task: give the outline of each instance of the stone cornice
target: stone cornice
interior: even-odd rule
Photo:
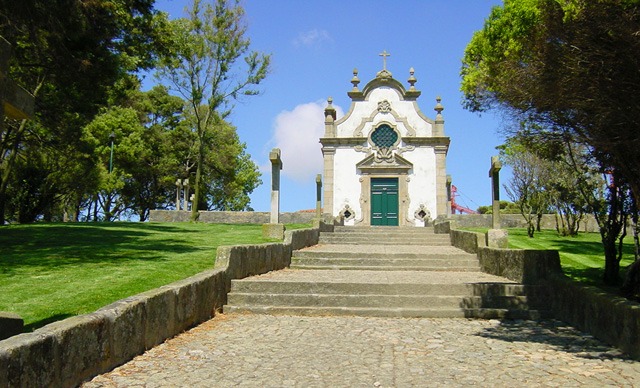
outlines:
[[[350,146],[363,145],[367,142],[368,138],[364,137],[336,137],[334,138],[320,138],[320,143],[324,146]]]
[[[409,145],[420,146],[443,146],[448,147],[450,143],[450,137],[403,137],[402,140],[405,144]]]
[[[408,136],[400,138],[406,145],[421,146],[431,146],[436,147],[436,146],[448,148],[450,141],[450,137],[419,137]],[[364,137],[337,137],[333,138],[321,138],[320,143],[325,147],[354,146],[361,145],[366,146],[368,142],[368,138]]]

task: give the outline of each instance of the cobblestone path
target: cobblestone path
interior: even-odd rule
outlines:
[[[469,385],[499,387],[574,386],[600,387],[605,386],[627,387],[640,386],[640,362],[628,360],[619,352],[559,321],[549,320],[540,322],[452,319],[402,319],[347,317],[315,317],[230,314],[221,315],[151,350],[122,366],[83,385],[84,388],[101,387],[355,387],[465,386]]]

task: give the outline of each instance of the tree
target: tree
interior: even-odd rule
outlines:
[[[536,123],[549,130],[548,134],[568,133],[579,143],[587,144],[603,155],[608,155],[611,164],[630,185],[637,199],[640,195],[640,155],[637,151],[640,147],[640,106],[636,102],[640,89],[640,0],[574,0],[570,1],[550,0],[505,0],[503,7],[495,7],[482,30],[476,33],[466,49],[462,69],[462,87],[466,107],[474,111],[481,111],[498,107]]]
[[[539,221],[547,208],[547,204],[548,200],[543,186],[548,170],[548,164],[534,154],[521,147],[512,146],[508,149],[503,148],[502,157],[507,165],[511,166],[513,174],[511,180],[505,185],[505,189],[509,197],[513,202],[517,203],[521,214],[527,223],[527,230],[528,236],[532,238],[536,229],[537,224],[539,228]]]
[[[165,57],[159,68],[159,77],[168,80],[172,86],[188,103],[195,119],[193,130],[196,135],[197,152],[195,160],[196,170],[194,186],[195,190],[194,201],[192,205],[192,219],[197,220],[201,208],[203,168],[205,163],[206,154],[212,150],[206,139],[207,129],[212,125],[224,122],[231,109],[231,100],[243,95],[255,95],[258,91],[253,88],[267,76],[271,57],[254,51],[249,52],[250,41],[245,37],[246,29],[243,23],[244,10],[239,6],[238,1],[216,0],[214,4],[204,3],[200,0],[194,0],[188,12],[188,18],[173,21],[171,40],[176,43],[173,47],[174,55]],[[246,54],[243,67],[236,62]]]
[[[106,102],[110,88],[127,73],[152,66],[155,54],[163,47],[162,40],[165,35],[161,32],[167,18],[153,10],[153,0],[82,1],[78,0],[60,1],[4,1],[0,3],[0,34],[12,44],[14,51],[10,64],[10,76],[36,96],[36,116],[32,122],[8,122],[0,136],[0,224],[3,224],[7,189],[11,183],[16,184],[13,168],[19,163],[21,154],[52,154],[41,167],[51,166],[58,159],[64,159],[75,172],[79,166],[88,169],[79,175],[91,176],[91,165],[86,162],[85,145],[81,143],[81,130]],[[64,193],[57,193],[49,198],[64,201]],[[80,158],[74,163],[71,159],[72,155]],[[38,127],[37,134],[29,129]],[[46,180],[51,184],[52,176]],[[65,185],[53,185],[59,188]]]
[[[483,29],[475,34],[466,50],[461,74],[463,78],[462,85],[466,107],[479,112],[498,107],[521,121],[536,123],[534,136],[540,141],[553,141],[564,138],[589,149],[589,153],[602,173],[609,170],[622,182],[627,182],[636,199],[640,194],[640,155],[637,151],[640,146],[640,107],[635,101],[640,89],[640,0],[565,1],[553,0],[505,0],[504,6],[494,8]],[[610,245],[623,231],[618,226],[623,210],[619,203],[622,197],[621,186],[615,185],[615,190],[608,190],[608,200],[606,206],[594,206],[598,201],[590,201],[594,215],[609,214],[599,222],[605,253],[605,282],[609,284],[617,282],[617,275],[608,269],[610,263],[617,259]],[[592,191],[583,193],[585,198],[594,195]]]

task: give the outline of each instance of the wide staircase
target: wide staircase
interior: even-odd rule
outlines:
[[[480,272],[477,256],[451,246],[448,234],[435,234],[432,228],[373,227],[337,227],[333,233],[321,233],[319,244],[294,252],[290,268],[244,279],[233,280],[224,311],[279,314],[314,315],[348,315],[394,317],[446,317],[536,319],[546,316],[548,312],[537,307],[544,306],[545,289],[540,286],[522,285],[503,278]]]

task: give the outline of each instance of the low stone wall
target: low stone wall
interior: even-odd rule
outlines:
[[[507,278],[511,280],[525,284],[537,284],[546,280],[554,273],[562,273],[558,250],[522,250],[500,249],[481,247],[478,250],[478,257],[482,271],[491,274]]]
[[[290,263],[292,250],[318,244],[318,229],[304,229],[286,232],[284,243],[226,247],[219,247],[214,269],[206,271],[186,279],[115,302],[90,314],[73,317],[47,325],[31,333],[20,334],[0,342],[0,387],[60,387],[75,386],[96,375],[106,372],[187,329],[211,318],[226,302],[231,280],[285,268]],[[323,226],[323,230],[332,230],[331,226]]]
[[[450,230],[450,234],[451,242],[453,246],[461,249],[468,253],[478,253],[478,249],[482,247],[486,247],[486,239],[484,234],[475,232],[458,230]]]
[[[270,212],[251,212],[229,211],[201,211],[198,221],[208,223],[235,224],[264,224],[270,222]],[[187,222],[191,220],[191,212],[187,211],[163,210],[151,210],[149,217],[150,222]],[[315,212],[296,212],[292,213],[280,213],[280,223],[291,224],[310,224],[313,220],[315,216]]]
[[[640,304],[620,297],[613,296],[597,288],[582,285],[563,276],[558,275],[550,277],[548,284],[551,289],[553,297],[549,300],[555,317],[593,335],[603,341],[617,347],[637,360],[640,360]]]
[[[461,228],[492,228],[492,214],[470,214],[466,215],[456,214],[446,218],[455,222],[456,227]],[[501,214],[500,219],[502,228],[526,228],[527,226],[523,216],[519,214]],[[587,232],[599,232],[597,223],[592,215],[586,215],[580,225],[580,231]],[[554,214],[546,214],[542,216],[541,225],[541,229],[556,230],[556,219]]]

